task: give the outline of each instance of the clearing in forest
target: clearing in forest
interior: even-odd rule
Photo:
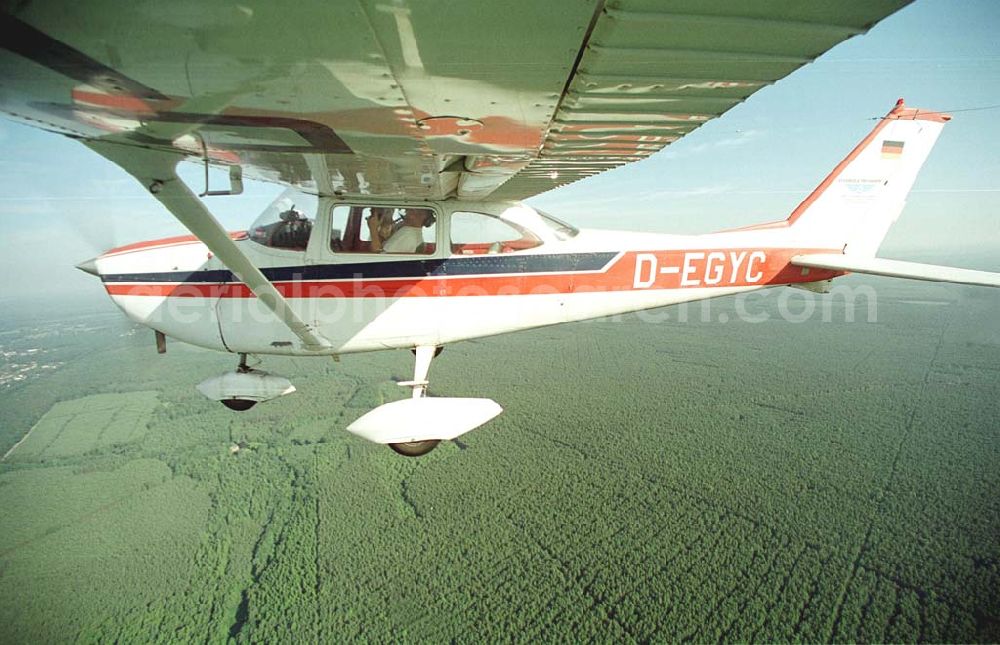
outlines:
[[[157,402],[157,394],[153,392],[133,392],[116,394],[98,394],[55,404],[22,439],[2,458],[9,462],[43,461],[47,459],[74,456],[116,445],[129,443],[142,437],[147,430],[147,425]]]

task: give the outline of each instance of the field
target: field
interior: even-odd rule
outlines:
[[[741,303],[725,298],[702,306],[570,325],[448,346],[431,369],[432,392],[456,396],[490,396],[506,408],[497,420],[417,460],[405,459],[341,430],[377,403],[405,394],[392,382],[409,376],[410,353],[390,352],[331,359],[265,359],[265,368],[291,378],[299,392],[238,415],[200,397],[193,384],[235,365],[233,358],[171,344],[167,356],[156,356],[150,331],[136,331],[113,313],[87,313],[88,327],[66,312],[54,320],[2,320],[3,344],[23,354],[34,348],[56,367],[0,387],[0,455],[15,447],[0,465],[0,636],[3,642],[94,641],[508,641],[567,640],[662,641],[1000,641],[1000,297],[985,289],[873,281],[878,293],[877,322],[845,322],[845,304],[828,300],[831,321],[782,322],[775,292]],[[765,322],[740,321],[742,309],[769,314]]]
[[[29,461],[46,462],[63,457],[78,456],[91,452],[98,453],[139,439],[146,432],[151,415],[157,403],[155,392],[135,392],[126,394],[114,394],[94,395],[56,404],[39,421],[16,447],[7,452],[5,459],[14,462]]]

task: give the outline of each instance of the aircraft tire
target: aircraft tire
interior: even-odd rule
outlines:
[[[419,441],[400,443],[390,443],[388,445],[392,450],[401,455],[409,457],[418,457],[427,454],[439,444],[440,440],[427,440],[423,441]]]
[[[224,399],[220,401],[223,405],[231,410],[238,411],[245,411],[250,409],[256,405],[256,401],[241,399]]]

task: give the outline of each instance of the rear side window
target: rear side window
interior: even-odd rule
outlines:
[[[466,255],[510,253],[539,246],[541,242],[536,236],[525,229],[505,221],[495,216],[481,213],[457,211],[452,214],[450,228],[451,249],[453,254]]]

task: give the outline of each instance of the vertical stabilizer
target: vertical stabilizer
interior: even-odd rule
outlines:
[[[820,241],[831,247],[842,247],[847,255],[874,256],[884,237],[901,212],[917,174],[950,116],[940,113],[908,108],[901,98],[892,110],[880,120],[873,130],[791,214],[787,223],[812,240]]]

